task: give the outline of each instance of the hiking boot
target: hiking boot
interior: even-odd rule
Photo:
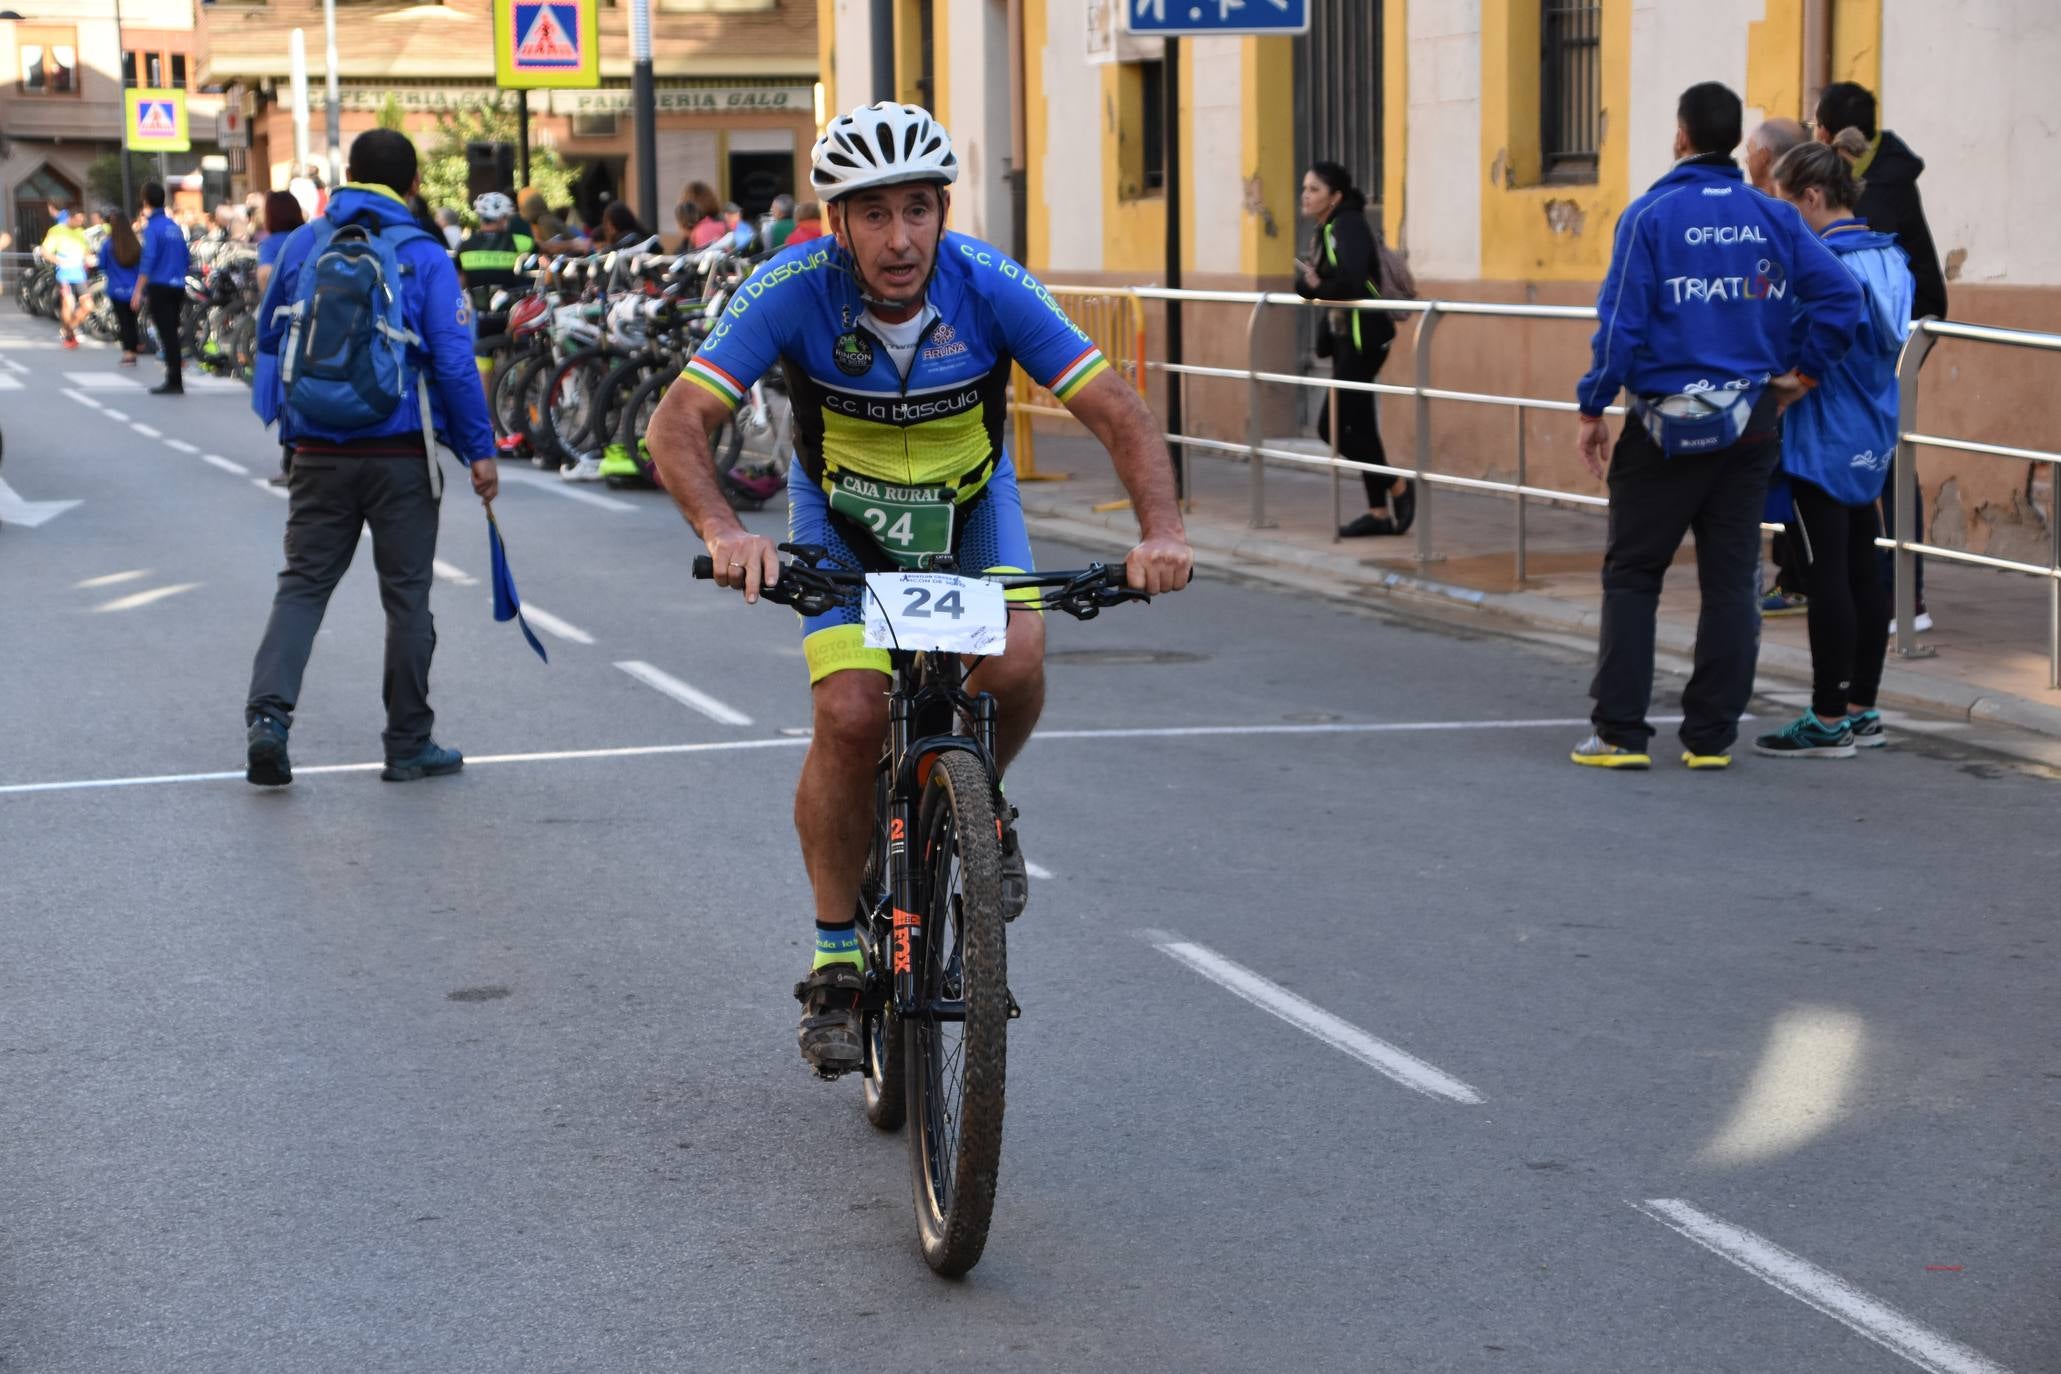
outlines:
[[[246,780],[254,786],[283,786],[293,781],[287,747],[288,726],[273,716],[260,713],[249,725],[247,736],[247,763]]]
[[[861,968],[847,962],[836,962],[812,970],[806,979],[795,985],[794,995],[804,1008],[797,1035],[802,1058],[820,1077],[831,1079],[860,1068],[863,1062],[860,1003],[865,981]]]
[[[441,746],[432,741],[426,742],[420,751],[410,758],[388,761],[381,774],[382,781],[403,782],[458,772],[463,768],[463,755],[458,751]]]

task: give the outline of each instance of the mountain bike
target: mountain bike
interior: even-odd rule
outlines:
[[[990,1227],[1001,1154],[1008,1022],[1022,1015],[1009,986],[999,870],[1016,839],[995,766],[996,703],[989,693],[968,694],[966,678],[979,657],[1002,649],[1008,606],[1064,612],[1084,621],[1121,602],[1151,598],[1126,586],[1122,567],[977,577],[959,576],[950,557],[934,558],[929,572],[871,574],[826,566],[821,546],[782,544],[792,559],[760,596],[809,617],[839,605],[869,605],[869,638],[882,631],[892,646],[889,728],[877,769],[874,841],[858,894],[856,925],[865,961],[861,1002],[865,1110],[870,1123],[889,1132],[909,1121],[915,1215],[923,1258],[939,1275],[962,1276],[980,1260]],[[1037,602],[1005,602],[1006,591],[1037,588]],[[706,556],[695,559],[694,577],[714,576]]]

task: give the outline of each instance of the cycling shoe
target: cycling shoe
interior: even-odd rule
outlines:
[[[859,1003],[864,984],[862,970],[849,963],[834,963],[812,971],[806,979],[795,985],[794,996],[804,1006],[797,1037],[803,1059],[820,1077],[831,1079],[863,1067]]]

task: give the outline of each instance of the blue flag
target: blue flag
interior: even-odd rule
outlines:
[[[498,622],[516,621],[529,645],[541,659],[548,663],[548,654],[522,616],[520,599],[508,564],[503,539],[493,512],[489,507],[488,512],[494,619]]]

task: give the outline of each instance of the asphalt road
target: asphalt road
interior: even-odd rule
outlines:
[[[522,592],[555,623],[547,668],[488,613],[484,522],[454,475],[440,550],[437,736],[473,758],[464,775],[397,788],[377,781],[381,617],[367,556],[332,603],[292,740],[299,781],[272,793],[242,783],[242,697],[277,567],[285,502],[259,482],[277,456],[233,388],[151,399],[101,349],[59,354],[43,324],[0,315],[1,475],[21,500],[80,502],[0,541],[0,1371],[1058,1370],[2061,1371],[2061,1104],[2054,777],[1984,755],[1939,726],[1847,764],[1743,760],[1728,774],[1597,775],[1565,761],[1587,709],[1579,655],[1210,573],[1188,593],[1052,629],[1051,709],[1010,783],[1039,880],[1009,954],[1025,1017],[1012,1028],[1004,1175],[986,1259],[965,1282],[938,1281],[915,1253],[905,1142],[865,1125],[856,1083],[818,1084],[797,1060],[789,986],[805,967],[810,911],[788,816],[808,698],[793,620],[688,581],[695,541],[660,497],[511,479],[498,507]],[[724,724],[619,666],[641,662],[751,720]]]

